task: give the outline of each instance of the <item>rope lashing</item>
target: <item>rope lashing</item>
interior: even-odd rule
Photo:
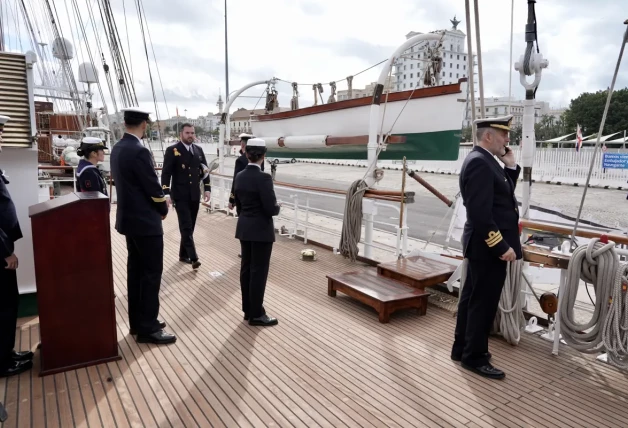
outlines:
[[[331,93],[329,97],[327,102],[330,103],[336,102],[336,83],[334,82],[330,82],[330,87]]]
[[[297,82],[293,82],[292,85],[293,92],[293,96],[291,100],[291,110],[295,110],[299,109],[299,105],[298,98],[299,97],[298,84]]]
[[[563,338],[569,346],[583,353],[597,353],[603,349],[603,327],[609,312],[609,300],[613,295],[613,288],[619,268],[619,260],[614,248],[615,244],[611,242],[605,244],[595,237],[586,245],[579,246],[573,253],[568,266],[566,279],[559,302],[560,330]],[[593,315],[588,322],[581,324],[574,319],[574,308],[581,279],[587,283],[593,285],[596,298]]]

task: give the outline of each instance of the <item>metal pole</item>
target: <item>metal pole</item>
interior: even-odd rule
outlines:
[[[507,114],[512,114],[512,101],[511,103],[512,95],[512,68],[511,64],[513,63],[512,57],[513,47],[514,20],[514,0],[511,0],[511,27],[510,50],[509,74],[509,91],[508,106],[508,110]]]
[[[469,0],[465,0],[466,18],[467,39],[468,61],[468,79],[471,95],[471,103],[472,113],[471,117],[472,131],[472,140],[474,145],[477,145],[476,134],[476,127],[474,122],[476,117],[475,94],[474,76],[473,53],[471,37],[471,28],[470,9]]]
[[[478,59],[478,65],[479,87],[480,104],[481,112],[481,118],[485,118],[484,98],[483,77],[481,50],[480,26],[479,19],[479,11],[478,0],[474,0],[475,29],[476,35],[476,44]]]
[[[228,59],[228,30],[227,7],[227,0],[224,1],[225,15],[225,71],[226,93],[226,101],[229,102],[229,82]]]

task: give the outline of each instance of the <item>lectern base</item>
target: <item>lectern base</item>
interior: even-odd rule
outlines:
[[[99,360],[82,363],[71,366],[54,368],[48,369],[40,369],[39,376],[41,377],[79,369],[100,364],[121,360],[123,356],[117,355],[119,356],[110,357]],[[40,361],[40,367],[44,367],[43,358]]]

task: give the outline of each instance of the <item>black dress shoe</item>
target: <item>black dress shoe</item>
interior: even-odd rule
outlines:
[[[192,263],[191,259],[187,258],[182,258],[180,257],[179,261],[184,263],[191,264],[192,264]]]
[[[137,342],[140,343],[167,344],[176,343],[176,336],[172,334],[167,333],[162,330],[157,331],[151,334],[145,335],[138,334],[137,338]]]
[[[249,315],[248,314],[244,314],[244,319],[245,321],[249,320]]]
[[[501,370],[494,367],[489,363],[489,364],[483,366],[475,367],[469,366],[462,362],[462,367],[479,375],[486,378],[495,379],[501,379],[505,378],[505,373]]]
[[[456,362],[460,362],[462,360],[461,355],[457,355],[452,354],[450,359]],[[490,361],[492,358],[492,354],[489,352],[485,354],[486,358]]]
[[[241,254],[238,254],[238,257],[241,258],[242,257]],[[628,197],[627,198],[628,200]]]
[[[192,264],[192,268],[196,270],[197,269],[201,266],[201,262],[197,260],[193,261]]]
[[[0,371],[0,377],[7,377],[20,374],[27,371],[31,369],[33,364],[32,361],[13,361],[8,368]]]
[[[26,351],[20,352],[13,351],[12,353],[12,357],[13,361],[29,361],[33,359],[34,355],[34,353],[30,351]]]
[[[163,329],[166,327],[166,323],[163,321],[159,321],[159,326],[162,330]],[[129,334],[133,335],[137,335],[137,331],[135,329],[131,328],[129,331]]]
[[[256,326],[271,326],[276,325],[278,324],[278,320],[265,314],[259,317],[255,318],[249,320],[249,325]]]

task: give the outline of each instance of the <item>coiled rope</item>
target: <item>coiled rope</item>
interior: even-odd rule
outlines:
[[[619,260],[614,248],[614,243],[603,244],[598,238],[592,240],[586,245],[579,246],[573,253],[568,266],[566,279],[559,302],[560,332],[569,346],[583,353],[597,353],[603,349],[603,327],[609,312],[609,300],[613,295],[613,288],[619,268]],[[587,283],[593,285],[596,298],[593,315],[588,322],[581,324],[574,319],[574,309],[581,279]]]
[[[356,261],[358,253],[358,244],[361,234],[362,206],[362,201],[364,194],[368,188],[367,183],[362,179],[353,182],[347,192],[340,244],[340,252],[345,258],[349,258],[352,262]]]
[[[628,264],[623,264],[618,268],[616,273],[610,307],[603,330],[603,341],[607,354],[608,362],[622,369],[628,369],[628,295],[627,291],[628,285]]]

